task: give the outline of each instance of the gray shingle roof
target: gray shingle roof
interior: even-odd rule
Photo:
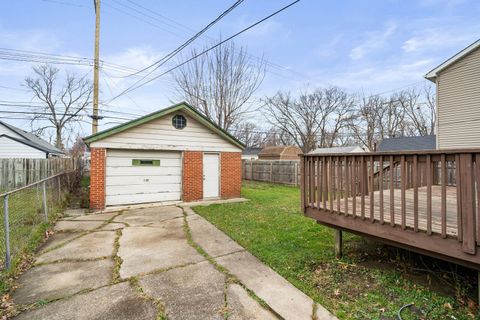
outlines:
[[[405,151],[412,150],[410,151],[420,150],[432,150],[436,149],[436,135],[430,135],[426,136],[404,137],[394,138],[390,138],[382,140],[378,146],[376,151]]]
[[[309,152],[308,154],[330,154],[349,153],[366,152],[359,146],[343,146],[345,147],[340,147],[322,148],[318,148]]]
[[[263,149],[261,148],[251,147],[247,147],[243,150],[242,154],[245,155],[258,155],[258,153]]]
[[[38,137],[31,133],[25,131],[7,123],[6,122],[0,121],[0,125],[1,124],[23,137],[23,138],[31,143],[30,146],[35,146],[36,148],[49,153],[58,154],[64,154],[64,152],[42,139]]]

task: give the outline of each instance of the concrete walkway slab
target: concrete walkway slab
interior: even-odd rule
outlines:
[[[114,231],[100,231],[87,234],[72,241],[58,248],[40,255],[36,260],[36,263],[44,263],[62,260],[69,260],[94,259],[103,257],[112,256],[114,251],[114,242],[116,235]]]
[[[140,209],[136,209],[125,211],[118,217],[113,220],[116,222],[121,222],[126,223],[131,226],[143,226],[154,223],[176,218],[183,217],[183,212],[180,208],[173,206],[166,207],[155,207]]]
[[[215,257],[244,250],[244,248],[239,245],[221,231],[207,221],[202,217],[195,214],[187,216],[188,224],[194,241],[204,249],[210,256]]]
[[[71,209],[66,209],[64,213],[64,218],[72,218],[84,215],[86,210],[87,209],[81,208],[69,208]]]
[[[98,220],[89,220],[94,216],[85,216],[59,221],[55,229],[71,232],[57,232],[43,248],[36,265],[19,278],[19,287],[13,294],[13,302],[21,304],[28,304],[55,299],[59,300],[20,314],[19,319],[157,319],[157,314],[152,299],[160,299],[166,310],[168,319],[223,319],[227,315],[232,319],[273,319],[277,317],[287,319],[313,319],[314,302],[283,278],[250,254],[226,235],[186,206],[186,222],[182,208],[172,206],[163,208],[151,206],[147,208],[113,212],[98,217]],[[113,256],[117,228],[121,228],[118,251],[121,279],[137,276],[144,292],[140,293],[137,288],[132,289],[128,283],[110,285],[112,280],[118,277]],[[185,221],[190,229],[192,240],[228,271],[240,280],[241,284],[226,284],[226,275],[216,269],[214,265],[196,250],[194,245],[189,243],[185,227]],[[326,310],[319,305],[316,314],[318,319],[336,319]],[[269,305],[266,309],[246,292],[244,285]],[[114,216],[114,221],[108,222]]]
[[[19,304],[30,304],[38,301],[56,299],[64,297],[79,292],[83,290],[97,288],[108,284],[111,280],[114,263],[111,259],[104,259],[106,260],[81,262],[67,262],[57,263],[39,266],[33,268],[19,278],[19,286],[15,291],[13,295],[14,301]]]
[[[88,214],[79,216],[72,219],[70,220],[75,221],[105,221],[109,220],[115,216],[119,214],[119,212],[114,212],[110,213],[106,213]]]
[[[41,246],[38,252],[42,253],[60,245],[61,245],[81,235],[81,233],[71,232],[57,232],[50,236],[48,240]]]
[[[89,231],[97,228],[101,226],[104,222],[102,221],[81,221],[67,220],[63,220],[57,222],[54,228],[54,231],[64,231],[62,232],[69,231]]]
[[[198,252],[187,243],[183,228],[183,219],[177,219],[164,222],[169,226],[169,228],[135,227],[125,228],[119,241],[120,245],[118,254],[123,261],[120,270],[120,276],[124,278],[159,270],[201,261],[205,259]]]
[[[224,295],[225,275],[214,268],[209,262],[205,261],[194,265],[178,268],[161,273],[146,276],[141,278],[139,282],[145,293],[150,296],[161,299],[166,305],[166,315],[169,320],[219,319],[218,320],[224,319],[223,314],[225,303]]]
[[[98,230],[112,231],[119,230],[119,229],[123,229],[125,226],[125,224],[121,223],[111,222],[113,223],[109,223]]]
[[[308,320],[312,320],[313,304],[313,300],[295,287],[290,283],[264,264],[251,254],[247,252],[240,252],[215,259],[218,263],[226,268],[259,297],[263,300],[278,314],[286,320],[292,319],[299,320],[303,319]]]
[[[248,294],[244,288],[237,284],[231,284],[228,286],[227,297],[228,310],[229,314],[228,319],[231,320],[242,320],[246,319],[253,320],[274,320],[279,318],[269,311],[263,308],[260,303],[255,300]]]
[[[54,302],[38,309],[20,314],[16,319],[21,320],[33,319],[40,320],[44,319],[53,320],[90,320],[94,319],[99,320],[155,320],[157,312],[155,307],[151,301],[146,300],[139,296],[131,286],[127,283],[120,283],[120,284],[104,287],[94,291],[77,295],[69,299]]]

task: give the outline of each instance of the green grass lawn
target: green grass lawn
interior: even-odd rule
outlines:
[[[341,319],[396,319],[396,313],[401,306],[412,302],[416,306],[402,313],[404,319],[472,319],[475,308],[474,297],[469,296],[475,283],[464,277],[462,268],[447,272],[431,271],[438,265],[436,261],[390,247],[377,244],[349,234],[344,235],[344,258],[336,261],[334,254],[333,231],[300,214],[300,194],[298,188],[260,183],[249,182],[244,184],[242,193],[250,202],[194,207],[196,212],[214,224],[305,293],[324,306]],[[420,259],[422,263],[422,271],[412,262]]]

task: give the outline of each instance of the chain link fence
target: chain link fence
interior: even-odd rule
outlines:
[[[0,272],[4,268],[9,269],[21,256],[29,246],[34,246],[43,237],[47,227],[61,215],[66,203],[67,197],[76,185],[81,177],[81,172],[78,170],[65,173],[60,173],[18,189],[7,192],[0,195],[1,204],[0,209],[0,215],[2,218],[0,222]]]

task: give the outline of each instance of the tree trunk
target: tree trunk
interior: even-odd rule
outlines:
[[[62,129],[61,127],[57,127],[56,130],[56,141],[55,146],[60,149],[63,150],[64,150],[64,148],[62,138]]]

